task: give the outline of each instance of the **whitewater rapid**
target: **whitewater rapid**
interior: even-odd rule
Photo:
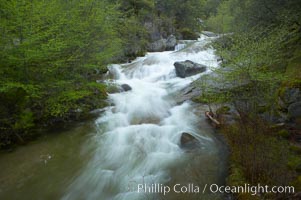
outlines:
[[[180,181],[185,184],[196,180],[185,180],[184,170],[180,168],[201,169],[207,171],[209,175],[203,174],[200,179],[209,180],[213,176],[210,171],[218,161],[217,145],[211,134],[206,132],[199,124],[200,116],[195,115],[194,106],[191,102],[185,102],[179,105],[176,102],[175,96],[179,91],[204,74],[219,66],[213,49],[206,45],[213,39],[202,36],[198,41],[189,41],[186,47],[182,46],[175,51],[170,51],[154,53],[149,53],[144,57],[138,58],[131,63],[109,65],[110,73],[114,74],[115,80],[107,80],[107,84],[128,84],[132,89],[126,92],[109,94],[108,99],[110,104],[95,122],[97,129],[97,133],[84,146],[82,150],[83,155],[87,151],[93,152],[86,165],[71,182],[62,199],[67,200],[75,199],[102,200],[112,200],[159,199],[163,194],[138,191],[138,184],[144,184],[148,185],[155,184],[169,185]],[[173,62],[189,60],[208,66],[207,72],[182,79],[176,76]],[[192,133],[200,142],[201,146],[196,153],[188,153],[179,147],[182,132]]]

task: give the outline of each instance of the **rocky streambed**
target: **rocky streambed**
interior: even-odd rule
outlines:
[[[103,110],[89,128],[85,128],[84,123],[68,130],[68,134],[60,134],[67,138],[63,139],[54,137],[51,144],[44,140],[36,141],[35,150],[25,147],[22,151],[27,157],[38,156],[41,162],[34,159],[23,159],[13,152],[10,160],[4,157],[0,157],[0,163],[6,163],[2,169],[3,182],[0,191],[0,198],[7,199],[87,199],[91,200],[96,199],[158,199],[162,198],[167,199],[222,199],[219,194],[197,192],[196,188],[212,183],[223,184],[225,177],[226,150],[224,146],[208,123],[203,113],[207,108],[201,105],[193,103],[187,99],[178,101],[179,94],[193,82],[206,74],[211,74],[211,69],[219,66],[213,49],[208,46],[212,38],[203,35],[198,41],[190,41],[186,48],[176,51],[149,53],[144,57],[138,58],[131,63],[110,65],[110,70],[113,75],[113,80],[107,80],[107,84],[114,84],[118,86],[119,90],[109,94],[108,101],[110,105]],[[164,196],[163,192],[146,189],[156,185],[172,187],[181,185],[184,189],[180,193],[170,192]],[[185,66],[179,66],[185,75],[181,77],[176,71],[175,62]],[[24,179],[23,175],[15,172],[25,170],[29,175]],[[12,181],[3,183],[8,178]],[[196,192],[188,192],[189,188]],[[144,189],[141,189],[140,185],[144,185]],[[83,128],[74,129],[79,126]],[[23,162],[22,166],[17,164]],[[73,136],[77,133],[78,137]]]

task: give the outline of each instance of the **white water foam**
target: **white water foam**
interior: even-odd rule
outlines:
[[[95,200],[100,199],[128,200],[145,199],[145,193],[138,193],[135,189],[131,191],[128,187],[135,188],[137,184],[166,183],[173,178],[170,173],[170,168],[185,160],[185,152],[178,146],[182,132],[189,132],[198,138],[201,142],[210,146],[212,142],[211,138],[199,132],[197,128],[198,117],[192,111],[192,106],[188,101],[180,105],[176,105],[173,99],[169,98],[170,94],[185,87],[202,75],[199,74],[185,79],[176,77],[173,64],[177,61],[190,60],[210,67],[206,73],[210,73],[210,69],[218,66],[213,49],[203,47],[211,40],[203,36],[188,47],[189,51],[171,51],[156,53],[149,53],[144,57],[138,58],[130,64],[112,65],[108,68],[115,75],[117,84],[128,84],[133,90],[109,95],[109,99],[113,106],[108,108],[95,122],[98,128],[98,132],[89,145],[95,145],[94,155],[79,175],[71,184],[63,198],[64,200],[83,199]]]

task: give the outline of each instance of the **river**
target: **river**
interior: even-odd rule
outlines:
[[[0,199],[12,199],[33,200],[37,199],[88,200],[127,200],[150,199],[223,199],[220,195],[202,191],[204,186],[211,183],[222,184],[225,176],[225,150],[224,146],[206,120],[203,113],[207,108],[188,101],[178,105],[176,98],[179,92],[203,74],[185,78],[176,77],[173,62],[188,60],[203,64],[209,67],[205,74],[210,73],[211,69],[218,67],[214,50],[207,45],[212,38],[201,36],[198,41],[186,41],[187,45],[179,45],[177,51],[150,53],[127,64],[115,64],[109,66],[110,71],[114,76],[114,80],[107,80],[107,83],[128,84],[132,89],[126,92],[109,94],[108,100],[112,106],[107,106],[97,119],[91,122],[75,123],[62,130],[54,130],[28,145],[20,147],[13,152],[0,155]],[[198,146],[188,150],[180,147],[180,139],[183,132],[188,132],[198,139]],[[170,188],[170,192],[164,193],[162,188]]]

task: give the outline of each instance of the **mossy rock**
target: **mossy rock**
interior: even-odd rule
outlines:
[[[119,93],[121,91],[119,86],[116,84],[109,84],[106,89],[107,89],[107,92],[110,93]]]
[[[199,96],[197,97],[193,97],[191,100],[196,103],[206,103],[208,102],[201,97],[203,96]]]

